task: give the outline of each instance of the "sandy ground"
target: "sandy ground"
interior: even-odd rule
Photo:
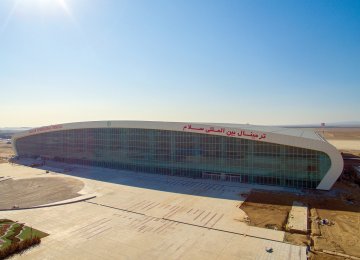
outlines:
[[[0,141],[0,163],[3,163],[7,161],[7,157],[8,158],[14,155],[14,150],[13,152],[12,146],[11,144],[7,144],[3,141]]]
[[[324,130],[320,129],[317,129],[318,133],[319,133],[324,136],[329,143],[333,145],[342,152],[349,153],[359,156],[360,156],[360,128],[326,128]]]
[[[360,140],[356,141],[358,140],[350,141],[352,140],[328,140],[328,142],[334,146],[339,150],[342,152],[346,153],[350,153],[355,155],[360,156]]]
[[[10,179],[2,181],[0,180],[0,209],[10,209],[15,205],[21,208],[25,208],[40,205],[61,201],[79,196],[78,192],[83,188],[84,184],[79,180],[74,178],[60,177],[43,177],[39,178],[34,178],[14,180]]]
[[[250,225],[271,228],[275,226],[280,230],[284,230],[284,226],[293,201],[300,201],[309,205],[310,212],[312,212],[310,217],[315,221],[317,217],[333,221],[336,224],[329,226],[320,226],[315,223],[317,231],[312,230],[311,238],[314,242],[313,249],[317,252],[324,250],[347,254],[353,256],[360,257],[360,190],[358,186],[352,184],[340,183],[336,183],[331,192],[315,191],[310,191],[300,195],[294,193],[276,192],[254,191],[249,195],[246,201],[239,207],[246,212],[250,220]],[[289,233],[284,237],[287,241],[297,244],[310,244],[310,236],[295,235]],[[321,253],[312,255],[312,259],[338,259],[331,256],[324,257]]]
[[[252,191],[240,208],[249,216],[250,224],[258,227],[269,228],[275,228],[275,226],[277,230],[283,230],[287,220],[288,214],[291,208],[292,204],[291,200],[289,196],[290,195],[293,197],[291,193],[284,196],[280,193],[272,193],[271,196],[264,196],[264,193],[260,191]],[[276,206],[273,205],[276,200]],[[271,214],[268,213],[271,212]]]
[[[360,140],[360,128],[325,128],[324,130],[320,129],[317,129],[318,132],[322,134],[323,134],[324,137],[329,140]]]
[[[336,252],[343,253],[353,256],[360,257],[360,188],[357,186],[348,185],[345,183],[337,183],[335,188],[340,191],[338,196],[334,198],[323,198],[311,201],[311,207],[316,209],[316,214],[322,219],[328,219],[334,222],[336,224],[329,226],[325,225],[319,227],[320,231],[320,236],[314,236],[314,249],[319,250],[323,249]]]

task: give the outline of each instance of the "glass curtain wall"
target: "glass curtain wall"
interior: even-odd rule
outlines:
[[[21,138],[16,141],[17,150],[20,156],[33,157],[41,157],[64,162],[153,173],[165,174],[198,178],[214,177],[222,180],[305,188],[315,188],[330,168],[330,159],[325,153],[313,150],[258,141],[228,137],[208,135],[195,133],[161,130],[116,128],[96,128],[92,129],[85,129],[65,130],[39,134]]]

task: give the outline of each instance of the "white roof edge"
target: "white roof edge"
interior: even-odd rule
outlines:
[[[13,135],[17,138],[29,135],[30,132],[37,129],[41,129],[49,127],[63,126],[67,130],[73,129],[86,128],[90,128],[94,127],[98,128],[109,127],[107,123],[110,123],[111,127],[127,127],[131,128],[131,126],[136,127],[140,127],[144,128],[155,129],[154,126],[156,123],[156,129],[160,126],[170,125],[187,124],[191,124],[211,127],[212,126],[223,127],[233,129],[241,129],[253,131],[260,131],[270,133],[276,133],[284,135],[294,136],[301,137],[318,140],[325,141],[322,137],[312,130],[307,130],[295,128],[276,127],[270,126],[259,125],[239,124],[215,123],[187,122],[178,122],[156,121],[137,121],[121,120],[113,121],[111,120],[107,121],[93,121],[77,122],[51,125],[30,129]],[[45,132],[49,132],[53,130],[61,130],[54,128]],[[304,135],[305,132],[308,135]]]
[[[221,136],[254,140],[271,143],[292,146],[319,151],[326,153],[330,158],[331,162],[331,166],[328,172],[320,183],[317,188],[326,190],[330,189],[342,172],[343,162],[341,155],[336,148],[327,142],[312,130],[313,135],[304,134],[303,130],[295,129],[292,131],[286,128],[249,125],[217,124],[211,124],[180,122],[143,121],[91,121],[89,122],[84,122],[70,123],[46,126],[32,129],[16,134],[12,137],[12,141],[14,149],[17,155],[16,146],[16,139],[23,137],[43,133],[65,130],[88,128],[133,128],[154,129],[176,131],[182,131]]]

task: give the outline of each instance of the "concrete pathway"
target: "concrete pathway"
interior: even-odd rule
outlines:
[[[65,176],[75,176],[85,183],[82,194],[93,194],[98,197],[86,201],[59,206],[25,210],[7,211],[0,212],[0,217],[22,222],[51,235],[43,239],[41,245],[15,258],[36,259],[203,259],[306,259],[305,247],[291,245],[283,242],[284,232],[247,226],[242,220],[246,215],[239,207],[245,199],[239,195],[250,192],[252,185],[226,185],[216,182],[125,172],[96,168],[84,168],[75,165]],[[35,169],[22,166],[12,166],[1,164],[0,169],[0,176],[10,176],[14,178],[24,178],[43,174],[44,170]],[[46,175],[63,176],[59,173],[52,172]],[[264,249],[272,247],[274,253],[269,253]],[[57,172],[61,171],[61,166],[57,165]]]

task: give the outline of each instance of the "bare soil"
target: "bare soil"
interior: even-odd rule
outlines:
[[[14,150],[13,152],[12,146],[11,144],[7,144],[3,142],[0,142],[0,163],[4,163],[7,162],[7,159],[14,155]]]
[[[14,180],[10,179],[4,181],[0,181],[0,209],[11,209],[15,204],[20,208],[24,208],[46,204],[69,199],[79,196],[78,192],[83,188],[84,184],[83,182],[77,179],[65,177],[41,177],[35,178]]]
[[[309,237],[308,235],[293,233],[286,232],[285,234],[285,238],[284,240],[292,244],[306,246],[310,244]]]
[[[360,128],[349,128],[343,127],[345,128],[331,128],[317,129],[317,131],[322,134],[323,134],[324,137],[329,140],[360,140]]]
[[[336,256],[320,252],[316,252],[312,254],[311,253],[310,259],[315,260],[342,260],[347,259],[349,258],[345,258],[341,256]]]
[[[327,128],[323,129],[316,129],[318,133],[319,133],[324,136],[327,141],[333,145],[340,151],[344,153],[349,153],[353,154],[357,156],[360,156],[360,128]]]
[[[287,193],[285,197],[284,194],[280,193],[271,192],[271,194],[260,191],[252,191],[248,196],[245,201],[240,207],[249,217],[250,225],[265,228],[270,228],[274,229],[276,227],[277,230],[283,230],[287,220],[289,212],[292,206],[292,202],[296,196],[293,194],[288,194]]]
[[[309,236],[303,235],[286,233],[285,240],[291,243],[302,245],[310,244],[310,240],[313,240],[312,250],[317,254],[312,254],[312,259],[340,259],[336,256],[331,256],[327,254],[321,254],[321,250],[326,250],[345,254],[353,256],[360,257],[360,187],[351,183],[337,182],[332,192],[318,191],[317,190],[309,191],[302,195],[284,192],[261,191],[257,190],[251,192],[246,201],[239,207],[246,212],[250,220],[250,225],[261,227],[271,227],[275,224],[278,230],[283,230],[293,201],[300,201],[308,205],[311,213],[312,225],[312,231]],[[329,226],[325,225],[320,227],[315,218],[328,219],[336,224]]]

